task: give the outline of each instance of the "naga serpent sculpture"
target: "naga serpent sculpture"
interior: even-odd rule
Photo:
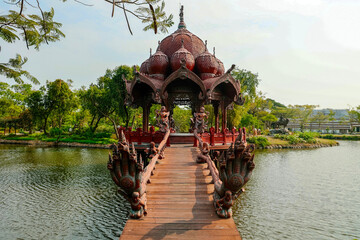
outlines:
[[[247,144],[246,139],[246,132],[245,128],[242,128],[239,135],[235,141],[235,145],[231,147],[221,155],[219,159],[220,171],[220,179],[216,182],[213,183],[215,188],[214,195],[215,206],[219,217],[228,218],[232,216],[231,207],[233,203],[244,190],[242,187],[248,182],[255,167],[253,160],[255,147],[253,144]]]
[[[214,205],[217,215],[222,218],[230,218],[232,215],[232,210],[231,208],[234,202],[244,190],[243,187],[249,180],[255,165],[253,161],[255,146],[246,142],[246,128],[241,128],[238,136],[233,144],[225,151],[220,155],[218,151],[213,154],[213,161],[211,158],[209,152],[209,147],[208,143],[202,141],[201,136],[198,135],[198,130],[203,130],[194,128],[194,136],[199,142],[200,153],[197,157],[196,161],[199,163],[207,163],[214,183]],[[216,166],[214,160],[219,163],[219,170]]]
[[[123,132],[121,132],[121,139],[118,143],[113,145],[113,151],[112,156],[109,152],[109,160],[106,167],[109,169],[113,181],[120,187],[118,191],[131,205],[130,216],[132,218],[140,218],[147,214],[146,207],[146,184],[150,181],[150,177],[153,173],[157,161],[159,157],[164,151],[167,139],[171,131],[167,130],[163,140],[159,145],[159,147],[153,154],[150,162],[145,169],[141,156],[137,159],[137,154],[134,145],[130,148],[129,144]],[[149,147],[154,150],[154,144]]]

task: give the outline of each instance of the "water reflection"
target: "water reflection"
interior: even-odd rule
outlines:
[[[116,188],[113,183],[106,168],[106,162],[107,150],[60,148],[17,147],[1,145],[0,150],[0,205],[1,210],[0,239],[115,239],[119,237],[126,221],[127,211],[126,203],[119,195],[115,194]]]
[[[255,161],[256,165],[251,181],[248,182],[246,192],[237,203],[234,218],[238,228],[244,239],[351,239],[360,238],[360,142],[341,142],[340,147],[303,150],[278,150],[257,152]]]
[[[117,239],[120,235],[127,218],[127,203],[119,196],[106,168],[107,150],[70,148],[44,148],[0,145],[0,207],[1,211],[0,232],[0,239]],[[239,198],[234,209],[234,219],[244,239],[349,239],[360,238],[360,142],[341,142],[340,147],[303,150],[284,150],[258,151],[255,159],[256,167],[243,195]]]

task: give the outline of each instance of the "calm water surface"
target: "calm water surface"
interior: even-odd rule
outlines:
[[[256,166],[251,179],[246,186],[246,191],[237,202],[234,217],[236,224],[244,239],[360,239],[360,142],[340,141],[340,146],[336,147],[304,150],[284,150],[258,151],[255,160]]]
[[[116,188],[111,179],[106,166],[108,150],[98,149],[58,148],[46,148],[0,145],[0,214],[1,218],[0,225],[0,239],[116,239],[120,235],[127,217],[127,206],[116,192]]]
[[[121,197],[116,194],[116,188],[112,181],[106,168],[108,150],[68,148],[47,148],[0,145],[0,239],[118,239],[127,218],[127,205]],[[342,142],[339,147],[308,150],[270,150],[256,153],[256,167],[243,195],[239,198],[234,209],[234,219],[244,239],[349,239],[360,238],[360,142]]]

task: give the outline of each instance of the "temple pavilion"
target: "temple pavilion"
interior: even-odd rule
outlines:
[[[221,110],[222,116],[222,129],[226,129],[227,109],[232,103],[243,104],[243,99],[240,93],[240,83],[233,78],[230,73],[236,65],[232,65],[226,72],[223,64],[215,55],[215,51],[211,54],[207,48],[207,43],[188,30],[185,23],[184,18],[183,5],[180,11],[180,20],[177,30],[159,42],[156,52],[143,62],[139,70],[135,72],[135,79],[132,81],[126,81],[126,87],[128,95],[127,100],[131,106],[143,108],[143,131],[148,133],[149,117],[150,108],[152,104],[160,104],[166,106],[172,115],[173,108],[177,105],[187,105],[191,107],[193,113],[199,111],[200,107],[211,103],[214,109],[215,121],[215,131],[219,133],[219,109]]]

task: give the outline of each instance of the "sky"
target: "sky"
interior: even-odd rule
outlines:
[[[105,73],[106,69],[112,69],[120,65],[139,65],[149,57],[149,49],[155,50],[158,42],[177,29],[180,4],[184,5],[184,17],[188,30],[208,43],[209,50],[216,46],[216,55],[224,64],[226,70],[233,64],[258,74],[261,81],[258,89],[266,96],[286,105],[303,104],[318,105],[322,108],[347,108],[360,105],[360,13],[360,0],[224,0],[220,1],[210,0],[182,0],[166,1],[165,13],[174,15],[174,24],[169,30],[168,34],[155,34],[151,31],[141,31],[144,26],[138,19],[129,16],[134,36],[129,33],[124,17],[120,9],[115,9],[115,16],[111,18],[111,5],[100,0],[81,0],[85,3],[94,4],[91,8],[70,0],[64,3],[59,0],[40,0],[43,10],[48,10],[52,6],[55,10],[55,21],[63,23],[62,31],[67,35],[61,41],[41,46],[40,51],[27,50],[24,42],[18,41],[14,44],[1,44],[0,61],[5,62],[17,53],[29,58],[24,68],[39,79],[42,85],[48,80],[52,81],[59,78],[64,80],[72,79],[74,88],[88,86]],[[10,6],[0,1],[0,15],[6,14]],[[0,75],[0,81],[12,82],[9,80]]]

